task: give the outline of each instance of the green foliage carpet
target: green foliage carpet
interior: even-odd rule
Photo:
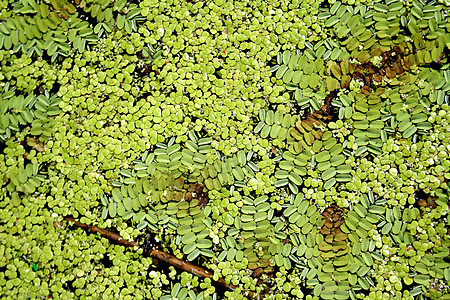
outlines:
[[[189,0],[1,0],[0,9],[0,299],[272,299],[450,299],[449,181],[450,177],[450,1],[446,0],[290,0],[215,0],[211,1]],[[211,272],[212,276],[200,276],[158,260],[147,253],[157,249]],[[134,249],[91,233],[67,221],[68,217],[87,225],[95,225],[139,244]]]

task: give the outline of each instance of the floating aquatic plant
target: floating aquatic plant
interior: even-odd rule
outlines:
[[[444,1],[262,1],[123,1],[95,0],[5,1],[0,6],[0,179],[0,292],[7,297],[182,299],[304,298],[309,299],[446,299],[450,278],[448,226],[449,168],[449,42],[448,3]],[[79,227],[104,236],[90,234]]]

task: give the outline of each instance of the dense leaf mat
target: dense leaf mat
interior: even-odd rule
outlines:
[[[225,1],[26,0],[16,1],[0,1],[0,171],[0,294],[6,299],[244,299],[249,297],[275,299],[449,299],[450,270],[448,205],[450,170],[450,29],[448,1]],[[77,228],[72,223],[113,237],[113,241]],[[137,250],[122,245],[140,245]]]

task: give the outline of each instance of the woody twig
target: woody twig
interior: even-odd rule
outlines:
[[[166,262],[175,267],[203,278],[209,278],[217,285],[222,286],[230,290],[234,290],[238,287],[231,284],[227,284],[223,278],[219,278],[218,280],[213,280],[214,273],[191,263],[182,260],[166,252],[156,249],[152,249],[148,250],[144,249],[144,252],[157,259]],[[141,247],[136,241],[128,241],[118,234],[101,228],[97,226],[84,224],[77,221],[72,217],[67,216],[63,219],[72,223],[78,227],[83,229],[91,233],[98,233],[102,236],[121,245],[128,247]],[[255,296],[254,292],[242,290],[242,294],[246,295],[251,298]]]

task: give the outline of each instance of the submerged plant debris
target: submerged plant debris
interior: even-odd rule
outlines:
[[[450,2],[446,0],[241,1],[127,0],[2,0],[0,6],[0,294],[5,299],[365,299],[450,299],[449,171],[450,167]]]

